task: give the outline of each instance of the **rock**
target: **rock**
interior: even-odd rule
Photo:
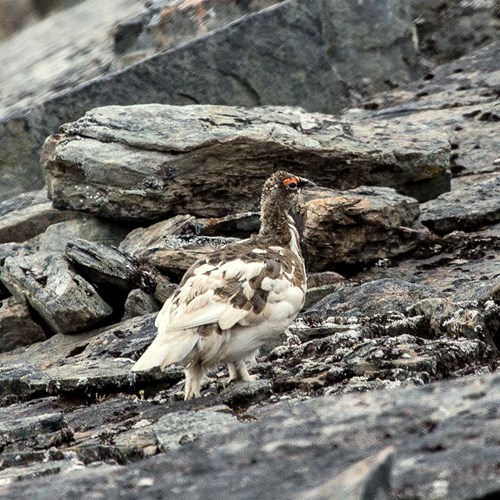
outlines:
[[[417,220],[419,213],[418,203],[414,199],[397,194],[394,190],[388,188],[368,187],[360,187],[347,192],[342,192],[327,190],[312,190],[307,195],[309,199],[301,209],[304,219],[304,243],[309,271],[320,271],[339,264],[357,265],[405,253],[415,248],[427,235],[427,231]]]
[[[0,243],[13,242],[23,242],[43,232],[52,224],[78,217],[74,212],[67,210],[58,210],[53,208],[51,202],[45,202],[26,207],[18,210],[14,210],[0,217]]]
[[[321,315],[354,317],[378,314],[391,311],[398,311],[402,312],[419,300],[430,297],[435,296],[435,291],[429,287],[411,283],[398,279],[383,279],[370,281],[359,286],[348,284],[342,285],[337,291],[329,295],[315,305],[310,312],[319,311]]]
[[[424,56],[426,65],[431,68],[458,58],[474,50],[495,40],[497,36],[497,23],[498,15],[494,10],[499,8],[494,0],[488,0],[477,2],[472,2],[465,0],[455,0],[450,2],[439,4],[432,0],[412,0],[411,4],[416,27],[416,33],[420,53]]]
[[[169,452],[178,449],[183,445],[197,439],[202,435],[211,434],[217,434],[224,431],[228,427],[237,422],[235,417],[227,411],[227,407],[221,407],[222,411],[217,411],[217,406],[213,409],[194,411],[182,411],[170,413],[159,419],[155,425],[154,430],[159,442],[163,449]]]
[[[175,235],[193,234],[194,217],[187,215],[179,215],[172,218],[154,224],[145,228],[138,228],[130,232],[120,244],[119,250],[125,252],[132,256],[139,256],[147,249],[161,248],[164,244],[165,240],[170,236]]]
[[[44,163],[48,173],[47,185],[55,207],[85,211],[105,217],[124,220],[160,218],[171,212],[216,217],[244,209],[255,210],[258,206],[262,183],[283,161],[293,171],[323,185],[343,189],[369,184],[392,186],[423,201],[448,190],[448,146],[444,137],[426,128],[412,126],[392,128],[389,122],[383,121],[340,123],[327,115],[309,114],[290,108],[261,108],[245,109],[217,106],[166,106],[151,104],[129,107],[111,106],[92,110],[79,120],[64,127],[65,134],[47,138],[44,149]],[[221,183],[220,178],[228,172],[238,181]],[[204,170],[203,178],[191,175],[196,165]]]
[[[496,175],[488,175],[484,181],[471,184],[444,194],[435,199],[421,205],[422,214],[420,220],[433,231],[439,234],[445,234],[456,230],[465,231],[478,228],[486,224],[500,221],[500,173]]]
[[[52,413],[33,417],[25,417],[21,419],[6,421],[3,418],[0,424],[0,444],[3,452],[28,451],[32,451],[38,449],[47,449],[55,445],[59,445],[64,442],[68,442],[72,436],[64,421],[63,415],[59,413]],[[8,412],[2,409],[3,417]]]
[[[142,270],[129,258],[124,253],[117,249],[104,245],[80,239],[75,239],[67,245],[65,254],[69,261],[85,275],[87,279],[97,286],[102,285],[109,285],[129,291],[136,287],[153,291],[155,285],[152,277]]]
[[[240,213],[218,218],[202,219],[196,219],[196,232],[201,235],[206,236],[222,236],[229,237],[246,238],[255,233],[258,233],[260,229],[260,214],[256,212],[248,212],[244,213]]]
[[[161,248],[145,248],[141,255],[142,258],[146,258],[161,271],[166,273],[175,277],[181,277],[190,266],[199,259],[204,258],[223,246],[238,241],[234,238],[190,236],[172,236],[166,238]]]
[[[492,298],[500,302],[497,291],[500,287],[499,257],[500,243],[500,224],[478,232],[465,233],[460,231],[451,233],[442,238],[433,241],[429,240],[428,248],[422,247],[413,258],[406,259],[400,262],[389,262],[384,266],[376,266],[361,273],[357,278],[364,281],[375,280],[380,278],[401,279],[417,284],[428,286],[435,290],[438,296],[450,298],[453,302],[472,301],[486,301]]]
[[[498,173],[500,164],[494,162],[498,159],[498,113],[494,111],[497,100],[500,41],[497,41],[460,59],[436,68],[422,79],[402,88],[378,95],[376,99],[364,103],[364,109],[350,110],[343,115],[345,119],[375,120],[383,118],[403,127],[409,124],[428,125],[449,135],[451,150],[451,170],[455,179],[472,175]]]
[[[244,382],[231,382],[228,387],[221,392],[221,400],[230,407],[240,411],[243,408],[247,408],[252,405],[257,404],[264,400],[268,399],[272,392],[272,383],[268,380],[254,380],[256,381]]]
[[[215,435],[206,435],[169,453],[123,466],[104,466],[85,469],[52,477],[0,485],[0,493],[7,497],[18,498],[35,495],[39,498],[51,498],[55,489],[60,496],[107,496],[119,487],[127,498],[142,496],[150,497],[174,495],[178,498],[263,498],[270,497],[289,498],[325,485],[325,479],[336,478],[351,466],[390,446],[396,447],[391,483],[391,497],[431,498],[438,486],[444,499],[493,496],[498,489],[496,474],[498,451],[495,439],[498,420],[491,410],[499,404],[497,387],[499,374],[490,374],[436,384],[421,388],[405,388],[339,397],[335,396],[292,403],[288,401],[248,412],[242,416],[251,422],[234,423]],[[242,485],[241,478],[252,478],[252,488]],[[238,464],[238,474],[234,474],[234,464]]]
[[[111,222],[73,212],[75,216],[74,219],[59,223],[52,224],[41,234],[32,241],[30,243],[36,247],[38,251],[51,252],[64,252],[68,243],[76,239],[82,239],[100,244],[111,246],[118,246],[130,230],[130,228],[111,223]]]
[[[120,18],[131,16],[139,12],[141,7],[133,0],[112,0],[103,3],[98,0],[87,0],[74,8],[46,18],[30,28],[3,42],[0,48],[0,65],[2,69],[2,87],[0,91],[0,147],[2,151],[0,190],[0,201],[25,191],[44,187],[43,173],[39,166],[36,152],[44,138],[62,122],[71,116],[74,120],[82,111],[72,114],[70,108],[53,110],[50,118],[44,114],[38,106],[43,102],[49,102],[55,96],[99,75],[109,73],[113,55],[109,28]]]
[[[48,325],[53,332],[69,333],[90,328],[108,317],[112,312],[111,307],[101,299],[94,288],[80,276],[73,271],[63,257],[47,253],[39,253],[32,256],[20,257],[10,257],[6,259],[0,275],[0,279],[6,288],[15,296],[22,300],[26,299]]]
[[[337,273],[329,271],[318,273],[314,273],[308,276],[307,281],[307,287],[306,298],[303,309],[309,309],[314,304],[318,302],[326,296],[334,292],[345,279]]]
[[[46,189],[34,191],[29,191],[18,195],[0,202],[0,218],[7,214],[13,211],[17,211],[31,206],[45,203],[48,201]]]
[[[4,93],[0,100],[5,103],[0,112],[0,148],[4,153],[2,182],[10,196],[33,187],[34,180],[40,188],[43,180],[33,151],[37,151],[46,136],[54,132],[62,122],[73,120],[93,107],[114,104],[124,105],[155,102],[181,105],[190,104],[227,104],[247,107],[265,105],[301,105],[310,111],[337,112],[364,93],[363,77],[369,76],[372,89],[385,88],[388,73],[394,82],[407,81],[419,73],[410,8],[404,0],[381,0],[364,4],[339,4],[334,0],[311,0],[305,4],[298,0],[290,0],[248,16],[244,16],[201,37],[179,45],[113,74],[113,57],[107,42],[108,26],[119,17],[131,19],[141,6],[133,0],[113,0],[103,4],[97,0],[90,0],[77,7],[39,23],[35,34],[28,31],[4,47],[0,66],[10,70],[3,73]],[[23,75],[39,61],[46,62],[41,70],[28,79]],[[85,25],[85,36],[79,35],[75,26]],[[268,50],[269,46],[281,47],[278,52]],[[16,177],[14,173],[20,171],[28,174]],[[45,40],[35,44],[32,40]],[[141,25],[133,22],[140,31]]]
[[[160,310],[160,304],[149,294],[140,289],[133,289],[128,295],[124,305],[124,314],[122,318],[122,321],[135,317],[156,312]]]
[[[11,297],[0,302],[0,352],[10,351],[20,346],[29,345],[33,343],[45,340],[45,334],[41,327],[32,320],[27,306]]]
[[[293,498],[310,499],[330,499],[334,498],[343,499],[347,498],[351,499],[367,499],[371,498],[376,499],[390,498],[391,488],[391,477],[395,452],[395,447],[387,447],[381,451],[365,459],[358,462],[347,469],[334,478],[327,480],[320,486],[307,491],[302,492]]]

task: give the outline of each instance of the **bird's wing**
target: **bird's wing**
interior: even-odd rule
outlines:
[[[155,322],[160,334],[168,337],[169,332],[189,329],[216,323],[221,330],[226,330],[241,322],[246,325],[258,323],[261,319],[259,315],[265,307],[269,291],[269,283],[282,281],[283,267],[279,258],[273,258],[273,255],[267,255],[262,259],[255,255],[248,257],[242,256],[219,261],[207,260],[196,263],[189,269],[179,287],[164,305]]]

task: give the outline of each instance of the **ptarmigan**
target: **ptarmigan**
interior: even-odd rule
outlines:
[[[199,396],[201,381],[205,373],[221,362],[227,363],[231,380],[240,379],[247,381],[254,379],[248,373],[246,361],[255,358],[259,348],[269,339],[282,333],[293,320],[303,305],[306,292],[306,275],[297,229],[289,211],[296,202],[302,187],[315,184],[307,180],[283,171],[277,171],[264,183],[261,200],[261,228],[259,233],[248,239],[228,245],[192,265],[173,294],[166,302],[156,318],[157,336],[131,370],[138,371],[175,364],[186,366],[185,400]]]

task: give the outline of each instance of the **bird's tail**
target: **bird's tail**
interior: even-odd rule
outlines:
[[[169,332],[169,339],[165,339],[159,334],[131,369],[134,371],[146,371],[153,368],[158,367],[162,368],[169,365],[179,363],[186,364],[196,345],[200,337],[194,330],[184,330],[177,332]]]

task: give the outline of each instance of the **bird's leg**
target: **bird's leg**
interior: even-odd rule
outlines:
[[[240,360],[236,362],[235,361],[234,366],[236,371],[239,376],[237,377],[240,379],[247,382],[253,381],[257,380],[257,376],[249,374],[245,360]]]
[[[236,369],[236,367],[234,363],[229,363],[227,364],[229,375],[229,377],[225,385],[229,385],[232,381],[234,381],[238,379],[238,373]]]
[[[204,374],[203,368],[200,364],[196,363],[191,363],[186,367],[185,372],[186,379],[185,386],[185,395],[184,399],[186,400],[197,397],[200,397],[200,391],[201,381]]]

